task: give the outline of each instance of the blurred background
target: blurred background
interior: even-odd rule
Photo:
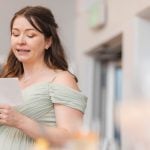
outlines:
[[[60,28],[59,33],[63,44],[66,50],[71,71],[76,74],[79,80],[79,85],[84,94],[88,95],[88,103],[84,119],[84,123],[87,128],[92,128],[94,123],[98,124],[101,138],[106,143],[113,142],[120,146],[120,149],[128,150],[139,150],[127,143],[131,133],[125,134],[123,133],[127,131],[121,127],[121,123],[125,123],[123,120],[119,125],[116,122],[116,113],[120,113],[116,109],[121,102],[146,102],[150,97],[150,66],[150,1],[146,0],[54,0],[23,0],[19,1],[15,0],[11,1],[7,0],[2,0],[0,7],[1,12],[0,15],[0,23],[1,21],[0,30],[1,35],[0,38],[0,65],[4,62],[8,53],[10,45],[9,44],[10,37],[9,26],[10,20],[15,12],[24,6],[29,5],[42,5],[51,9]],[[128,110],[128,105],[126,105],[126,109],[122,112],[128,116],[132,116],[126,123],[130,122],[134,122],[134,115],[129,115],[133,112]],[[146,120],[150,118],[149,112],[144,115]],[[141,107],[137,107],[134,112],[138,111]],[[139,117],[138,124],[142,122]],[[144,106],[140,112],[142,113]]]

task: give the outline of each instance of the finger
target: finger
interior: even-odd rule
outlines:
[[[7,104],[0,104],[0,109],[7,109],[11,108],[11,106]]]
[[[2,119],[0,119],[0,124],[6,124],[6,120]]]
[[[0,109],[0,114],[8,114],[8,109]]]
[[[0,113],[1,115],[4,111],[4,109],[0,109]]]
[[[0,119],[6,119],[6,115],[4,114],[0,114]]]

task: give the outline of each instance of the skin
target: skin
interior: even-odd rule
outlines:
[[[44,52],[46,48],[50,47],[52,42],[50,38],[46,40],[43,34],[42,34],[33,27],[23,16],[20,16],[15,19],[13,26],[11,38],[11,48],[17,59],[23,63],[24,71],[24,75],[19,78],[20,86],[22,90],[37,83],[46,81],[48,82],[55,77],[54,83],[61,84],[69,87],[78,91],[78,87],[73,77],[69,72],[60,70],[55,70],[48,68],[44,62]],[[56,116],[56,120],[57,126],[53,127],[43,126],[43,128],[47,134],[45,136],[39,129],[39,124],[34,120],[18,112],[12,107],[10,105],[0,104],[0,123],[9,126],[17,128],[21,130],[30,137],[34,139],[44,136],[51,144],[56,145],[60,145],[64,143],[73,133],[79,129],[82,122],[83,113],[76,109],[71,108],[63,105],[58,104],[54,104],[54,108]],[[29,79],[25,82],[25,78]]]

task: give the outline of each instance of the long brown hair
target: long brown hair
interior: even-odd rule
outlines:
[[[51,11],[47,8],[40,6],[28,6],[24,8],[15,13],[15,14],[11,21],[10,26],[10,30],[12,31],[13,24],[15,19],[19,16],[24,16],[34,28],[40,32],[44,35],[46,39],[48,38],[52,38],[52,45],[46,50],[45,51],[44,60],[48,67],[54,69],[68,70],[68,66],[64,52],[64,50],[57,32],[58,25],[56,23],[53,15]],[[24,72],[22,63],[15,57],[14,53],[10,50],[7,60],[7,61],[2,70],[1,77],[17,77],[21,76]]]

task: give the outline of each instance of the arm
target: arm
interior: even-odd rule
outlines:
[[[13,127],[17,128],[21,130],[26,134],[32,138],[35,139],[41,138],[41,137],[45,138],[53,144],[62,144],[66,141],[70,134],[69,133],[65,128],[61,128],[57,127],[57,128],[45,126],[40,124],[34,120],[18,112],[12,107],[8,105],[0,105],[0,124],[2,124]]]
[[[75,109],[62,105],[58,104],[54,104],[54,108],[55,110],[57,127],[42,126],[46,135],[43,135],[43,131],[42,133],[38,123],[30,118],[21,114],[20,113],[15,111],[12,107],[5,105],[0,105],[0,110],[1,112],[0,117],[0,123],[15,127],[21,130],[26,134],[34,139],[36,139],[43,136],[49,140],[51,144],[61,144],[65,142],[71,135],[74,131],[78,130],[82,122],[83,113]],[[74,89],[78,90],[76,83],[73,78],[69,73],[64,73],[59,75],[58,76],[54,82],[67,85]]]

